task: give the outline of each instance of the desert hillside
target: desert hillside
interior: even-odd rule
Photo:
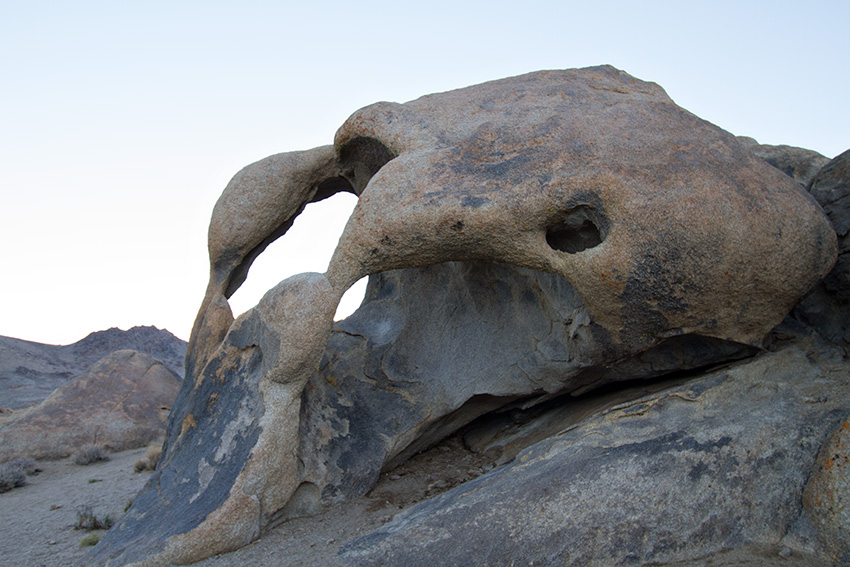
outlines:
[[[14,338],[0,336],[0,409],[22,409],[42,401],[56,389],[78,377],[104,356],[118,350],[128,349],[143,353],[159,361],[177,375],[182,377],[186,347],[186,343],[166,330],[161,330],[151,326],[137,326],[125,331],[115,328],[93,332],[79,341],[68,345],[50,345]]]

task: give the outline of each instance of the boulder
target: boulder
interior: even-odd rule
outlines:
[[[163,435],[167,416],[180,388],[180,379],[160,362],[147,355],[130,350],[119,350],[108,355],[96,363],[82,376],[56,389],[47,399],[15,416],[13,420],[0,428],[0,462],[18,458],[51,459],[65,457],[86,444],[98,444],[114,452],[143,446]]]
[[[838,236],[838,258],[834,268],[794,310],[795,317],[818,330],[824,337],[846,349],[850,346],[850,149],[826,164],[818,173],[809,185],[808,190],[822,206]]]
[[[738,139],[744,147],[753,154],[781,171],[805,187],[809,185],[821,169],[828,163],[830,159],[812,150],[786,145],[771,145],[759,144],[755,139],[739,135]]]
[[[757,140],[739,135],[738,140],[753,154],[783,172],[806,188],[824,210],[838,236],[838,257],[833,269],[794,310],[794,317],[805,324],[818,330],[822,336],[846,349],[850,343],[850,258],[847,254],[850,249],[850,206],[850,150],[831,160],[814,151],[786,145],[775,146],[758,144]]]
[[[565,393],[580,393],[619,381],[693,369],[749,354],[835,261],[835,234],[817,204],[794,181],[746,151],[733,136],[677,107],[658,85],[642,82],[610,66],[577,70],[540,72],[426,97],[403,105],[380,102],[357,112],[339,129],[333,146],[272,156],[238,172],[215,207],[209,231],[210,279],[190,340],[184,385],[170,417],[162,464],[127,514],[94,550],[90,565],[186,563],[246,545],[282,519],[365,493],[383,470],[489,411],[515,404],[530,406]],[[244,280],[252,261],[289,227],[304,206],[342,190],[360,196],[326,273],[294,276],[269,291],[255,308],[234,321],[227,299]],[[331,317],[343,292],[364,275],[372,275],[368,297],[356,315],[334,327]]]

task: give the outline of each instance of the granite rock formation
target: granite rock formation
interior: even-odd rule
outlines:
[[[845,152],[831,160],[813,151],[786,145],[775,146],[758,144],[753,138],[739,137],[739,139],[750,152],[785,173],[806,188],[822,207],[837,234],[838,256],[834,267],[831,271],[794,310],[794,317],[807,325],[816,329],[824,338],[846,349],[850,346],[850,248],[850,158],[850,151]]]
[[[821,205],[829,218],[838,236],[838,258],[834,268],[816,287],[795,310],[795,315],[805,323],[814,327],[825,337],[846,349],[850,348],[850,149],[826,164],[809,184],[808,189]]]
[[[776,557],[786,547],[800,553],[822,550],[811,522],[813,516],[834,528],[828,534],[847,544],[847,520],[830,498],[847,499],[845,471],[838,476],[844,484],[835,491],[832,478],[809,481],[820,451],[832,431],[840,431],[839,448],[844,468],[850,389],[846,362],[837,352],[805,340],[701,376],[677,386],[623,403],[580,422],[522,451],[508,464],[401,514],[384,527],[345,546],[346,563],[357,567],[500,565],[665,565],[714,555],[729,549],[770,547]],[[823,495],[812,495],[804,507],[802,496],[808,485]]]
[[[46,400],[15,415],[13,420],[0,428],[0,462],[18,458],[53,459],[68,456],[86,444],[98,444],[110,450],[119,451],[143,446],[163,435],[168,414],[179,390],[181,381],[178,376],[160,362],[145,354],[130,350],[120,350],[107,355],[79,377],[57,388]]]
[[[814,199],[788,176],[754,156],[733,136],[677,107],[656,84],[645,83],[608,66],[578,70],[539,72],[418,99],[404,105],[380,103],[356,112],[339,130],[333,146],[269,157],[239,172],[215,206],[209,232],[210,280],[190,341],[184,385],[172,413],[162,464],[127,514],[93,551],[91,565],[162,565],[189,562],[244,546],[280,520],[365,493],[382,471],[486,413],[510,407],[528,407],[567,393],[578,394],[620,381],[698,369],[753,354],[799,299],[834,266],[836,235]],[[326,273],[294,276],[269,291],[256,307],[235,321],[227,303],[264,247],[283,234],[304,206],[340,191],[351,191],[360,197]],[[372,275],[366,301],[355,315],[333,328],[332,317],[341,294],[363,275]],[[760,429],[734,447],[738,452],[762,441]],[[715,440],[679,440],[711,453]],[[591,475],[591,466],[572,464],[563,471]],[[663,440],[672,429],[642,430]],[[349,551],[368,556],[368,542]],[[812,451],[826,435],[811,434]]]
[[[809,186],[815,177],[830,160],[826,157],[814,151],[787,145],[772,145],[760,144],[752,138],[739,136],[738,139],[746,149],[756,156],[778,169],[805,187]]]

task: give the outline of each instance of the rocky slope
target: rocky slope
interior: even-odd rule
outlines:
[[[145,354],[130,350],[118,350],[102,358],[79,377],[59,387],[45,400],[16,414],[10,422],[0,428],[0,462],[20,458],[55,459],[67,456],[85,445],[96,444],[114,452],[143,446],[162,435],[168,413],[180,387],[180,378],[160,362]]]
[[[65,346],[44,344],[8,337],[0,337],[0,408],[17,410],[37,404],[46,398],[57,388],[80,376],[101,358],[117,350],[129,349],[146,354],[161,362],[178,376],[182,377],[186,347],[186,343],[166,330],[161,330],[151,326],[138,326],[125,331],[116,328],[92,333],[78,342]]]

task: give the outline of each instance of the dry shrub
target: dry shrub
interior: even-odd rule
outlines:
[[[18,458],[6,464],[9,466],[17,468],[23,471],[27,475],[33,475],[41,472],[36,461],[32,459],[28,458]]]
[[[6,492],[15,488],[22,486],[26,484],[26,473],[19,468],[9,466],[8,464],[0,465],[0,493]]]
[[[87,465],[101,461],[108,461],[109,457],[103,447],[96,445],[85,445],[74,455],[73,460],[76,465]]]
[[[88,547],[97,545],[100,540],[100,536],[94,533],[90,533],[81,540],[78,547]]]
[[[98,517],[90,506],[85,505],[78,508],[77,513],[77,521],[73,529],[90,531],[95,530],[108,530],[114,523],[111,517],[107,515],[102,518]]]
[[[36,461],[28,458],[20,458],[0,465],[0,493],[8,491],[26,484],[26,476],[36,474],[41,471],[37,466]]]
[[[158,463],[162,453],[162,445],[149,446],[146,452],[146,458],[149,464],[151,471],[155,469]]]
[[[135,472],[139,473],[148,470],[155,470],[161,456],[162,450],[160,445],[148,447],[145,458],[137,460],[133,465]]]

